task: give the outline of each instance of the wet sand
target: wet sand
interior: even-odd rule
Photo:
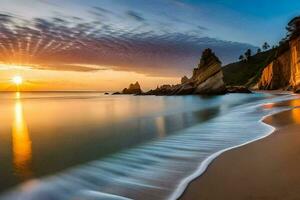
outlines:
[[[286,111],[266,118],[264,122],[276,127],[276,131],[270,136],[242,147],[226,152],[219,157],[212,163],[204,174],[192,182],[180,199],[187,200],[245,200],[258,200],[293,200],[300,199],[300,108],[296,108],[290,111]],[[284,104],[296,106],[300,103],[298,99]]]

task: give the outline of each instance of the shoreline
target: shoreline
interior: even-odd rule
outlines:
[[[271,129],[267,134],[263,136],[239,145],[222,150],[213,154],[203,161],[195,172],[180,183],[175,193],[171,197],[170,199],[186,199],[190,200],[195,199],[214,199],[211,198],[199,197],[199,193],[203,193],[200,190],[202,185],[207,185],[208,180],[203,179],[209,179],[210,186],[214,186],[214,182],[218,182],[219,185],[225,184],[232,183],[227,181],[232,177],[227,177],[227,180],[222,179],[223,183],[220,183],[219,179],[214,178],[216,173],[215,167],[219,172],[223,170],[223,163],[227,163],[227,167],[231,169],[229,166],[230,164],[234,163],[235,159],[225,158],[228,154],[232,154],[232,152],[237,152],[237,154],[243,154],[238,156],[242,156],[246,157],[248,154],[244,155],[245,152],[239,153],[251,145],[260,145],[256,143],[264,143],[268,139],[273,137],[277,133],[281,136],[282,133],[280,131],[284,125],[279,125],[269,119],[275,117],[283,118],[286,113],[290,113],[294,110],[300,110],[299,105],[297,105],[292,108],[288,108],[278,112],[266,115],[258,121]],[[209,194],[214,195],[214,192],[218,191],[218,195],[224,199],[224,193],[220,193],[220,191],[216,190],[212,187],[208,190],[206,186],[207,190],[205,194]],[[238,198],[230,197],[230,199],[250,199],[239,196]],[[292,125],[296,126],[296,123],[291,122]],[[296,99],[300,105],[300,99]],[[299,126],[297,130],[300,130],[300,124]],[[255,163],[247,163],[251,164],[255,165]],[[283,103],[278,103],[279,106]],[[274,199],[274,197],[270,198],[271,199]],[[265,199],[269,199],[269,198],[262,198]],[[222,162],[218,160],[224,161]],[[237,179],[240,177],[236,177]],[[300,198],[300,191],[299,196]],[[300,161],[299,164],[300,167]],[[236,166],[233,167],[236,168]]]
[[[213,162],[225,153],[232,150],[240,148],[249,144],[263,139],[273,134],[276,130],[276,128],[266,123],[264,123],[264,120],[268,117],[269,117],[275,114],[273,113],[262,117],[258,122],[261,123],[271,129],[270,130],[266,135],[265,135],[249,141],[236,146],[230,147],[219,151],[213,154],[208,157],[202,162],[194,173],[182,180],[177,189],[172,195],[169,199],[171,200],[174,199],[181,199],[181,198],[185,193],[191,183],[202,176],[208,169]],[[280,111],[279,113],[284,112],[287,110],[283,110],[285,111]],[[279,114],[278,113],[274,113],[277,114]]]

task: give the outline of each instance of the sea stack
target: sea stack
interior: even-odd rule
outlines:
[[[172,86],[168,85],[164,85],[148,92],[144,94],[153,95],[178,95],[201,94],[212,94],[210,95],[219,94],[223,94],[227,92],[223,79],[223,75],[221,67],[221,63],[217,56],[213,53],[211,49],[205,49],[202,54],[199,65],[194,70],[191,78],[184,76],[181,80],[181,84],[173,85]]]
[[[205,49],[200,60],[198,67],[194,69],[193,74],[191,81],[195,87],[195,89],[193,93],[198,94],[219,94],[226,93],[226,88],[223,79],[223,73],[221,67],[221,62],[218,58],[212,51],[211,49]]]
[[[140,94],[142,94],[142,91],[139,83],[137,82],[133,84],[131,83],[128,88],[124,88],[122,92],[122,94],[137,94],[135,95]]]

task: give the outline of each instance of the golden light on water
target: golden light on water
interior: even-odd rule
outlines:
[[[164,117],[157,117],[155,120],[156,128],[157,126],[158,136],[161,138],[165,137],[166,133],[166,128],[165,121]]]
[[[31,177],[32,173],[31,169],[32,153],[32,149],[31,142],[27,125],[25,119],[24,119],[22,103],[20,99],[20,93],[18,92],[17,91],[16,96],[17,98],[14,109],[14,120],[12,130],[12,137],[13,159],[13,163],[16,175],[23,179],[27,179],[27,178]]]

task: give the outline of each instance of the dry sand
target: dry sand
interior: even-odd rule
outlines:
[[[300,200],[300,109],[298,108],[268,117],[264,122],[278,128],[273,134],[266,138],[227,152],[223,154],[214,161],[203,175],[192,182],[187,189],[181,198],[185,200],[248,200]],[[289,102],[294,105],[300,102]]]

